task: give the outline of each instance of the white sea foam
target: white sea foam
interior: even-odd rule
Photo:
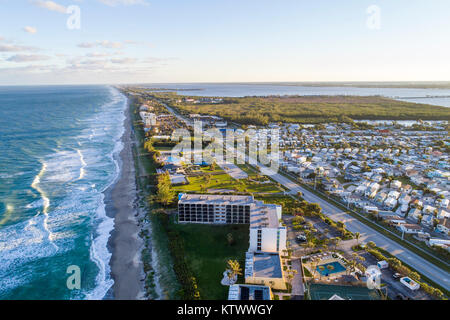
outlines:
[[[114,281],[110,276],[110,269],[109,262],[112,254],[107,250],[107,245],[110,233],[114,226],[114,220],[106,215],[104,200],[104,196],[102,198],[97,211],[96,218],[101,222],[98,224],[96,237],[92,239],[92,244],[90,250],[90,258],[97,266],[99,270],[96,279],[96,288],[90,292],[86,294],[86,298],[90,300],[98,300],[103,299],[106,294],[113,285]]]
[[[80,174],[78,180],[80,180],[84,178],[85,170],[85,168],[87,165],[85,161],[82,153],[81,150],[77,149],[77,152],[80,158],[81,165],[80,170]]]
[[[107,247],[110,234],[114,227],[114,219],[106,216],[105,205],[102,196],[102,201],[98,208],[95,220],[99,221],[96,234],[92,242],[90,253],[91,260],[97,265],[99,272],[96,278],[96,288],[90,292],[86,293],[86,298],[92,300],[103,299],[106,294],[113,285],[114,282],[110,275],[110,268],[109,264],[111,255]],[[111,185],[115,183],[120,175],[120,165],[117,159],[123,147],[121,139],[125,130],[124,125],[126,105],[126,98],[115,89],[110,88],[113,99],[111,103],[105,106],[107,108],[114,104],[121,103],[119,117],[115,117],[116,124],[120,123],[120,128],[110,128],[115,133],[114,138],[115,143],[114,148],[108,157],[114,162],[115,168],[115,173],[112,180],[103,188],[102,192],[106,191]]]
[[[37,191],[40,194],[43,201],[42,212],[44,214],[44,218],[42,222],[44,228],[47,234],[48,239],[56,249],[58,249],[57,245],[53,243],[53,235],[51,231],[48,227],[48,219],[49,215],[48,212],[50,205],[50,200],[47,195],[44,191],[40,186],[41,177],[42,178],[46,171],[47,165],[44,161],[42,167],[40,171],[33,181],[31,185],[31,187]]]
[[[81,250],[74,245],[84,242],[88,246],[90,259],[99,270],[95,280],[95,287],[81,296],[90,299],[102,299],[114,283],[110,275],[110,262],[111,254],[108,250],[107,245],[110,234],[114,226],[114,220],[106,215],[103,192],[116,181],[120,173],[120,165],[118,156],[123,147],[121,140],[124,130],[123,122],[125,118],[126,98],[115,89],[111,89],[111,100],[98,108],[94,117],[83,120],[84,131],[70,141],[62,139],[54,153],[41,158],[41,170],[34,178],[27,196],[31,197],[40,196],[26,205],[22,205],[21,210],[30,214],[30,218],[10,225],[3,226],[0,230],[0,295],[16,287],[25,285],[37,277],[24,265],[41,259]],[[96,229],[90,234],[84,234],[85,230],[93,225]],[[6,209],[13,210],[10,204]],[[86,279],[91,288],[90,279]]]

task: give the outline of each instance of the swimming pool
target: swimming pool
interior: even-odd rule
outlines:
[[[347,269],[340,263],[341,262],[335,261],[333,262],[332,262],[320,265],[316,267],[317,272],[319,272],[322,276],[326,276],[337,273],[343,272]],[[322,266],[323,268],[323,269],[321,268]],[[330,268],[328,267],[331,266]]]

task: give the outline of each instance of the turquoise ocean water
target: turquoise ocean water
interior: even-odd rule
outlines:
[[[113,283],[109,274],[109,264],[110,254],[107,249],[108,236],[113,227],[113,219],[106,217],[103,191],[115,181],[119,171],[119,165],[116,159],[122,147],[120,139],[123,133],[123,124],[126,98],[115,89],[104,86],[80,86],[54,87],[0,87],[0,299],[102,299]],[[67,268],[73,264],[81,268],[81,290],[68,290],[66,283],[68,277]]]

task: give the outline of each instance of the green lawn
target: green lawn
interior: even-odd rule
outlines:
[[[206,191],[209,189],[214,189],[218,190],[221,189],[232,190],[232,192],[253,193],[277,193],[283,191],[273,183],[260,183],[246,179],[235,180],[223,170],[217,167],[213,172],[207,167],[202,167],[198,173],[204,173],[200,176],[187,177],[189,184],[174,187],[174,190],[178,192],[199,192]],[[208,184],[206,178],[209,173],[211,178]],[[253,175],[248,178],[256,180],[256,175]],[[204,188],[202,191],[202,185]]]
[[[226,269],[226,264],[229,259],[238,260],[243,270],[245,266],[245,253],[248,249],[249,243],[249,225],[230,225],[220,226],[214,225],[178,224],[173,224],[171,227],[177,230],[181,235],[184,241],[187,262],[195,275],[199,288],[202,299],[211,300],[220,300],[227,299],[228,287],[219,284],[223,277],[223,273]],[[227,233],[233,234],[234,244],[230,246],[227,240]]]

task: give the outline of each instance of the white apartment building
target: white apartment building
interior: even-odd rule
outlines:
[[[286,242],[287,234],[286,227],[282,226],[280,221],[282,213],[282,206],[271,204],[265,204],[261,201],[257,201],[251,196],[195,194],[180,194],[178,205],[178,223],[222,224],[250,224],[250,239],[249,252],[265,252],[276,253],[281,252],[286,249]]]

